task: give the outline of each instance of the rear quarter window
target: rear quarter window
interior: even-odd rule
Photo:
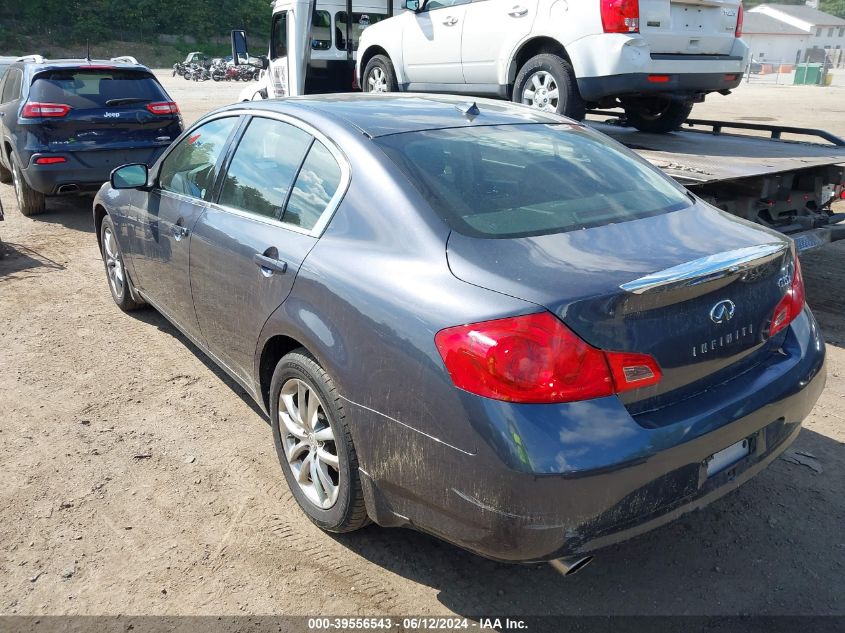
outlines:
[[[391,135],[376,139],[376,143],[394,160],[444,221],[454,230],[472,236],[490,238],[513,238],[569,231],[622,222],[681,209],[692,204],[682,187],[616,142],[581,126],[530,124],[466,127]]]
[[[114,107],[131,103],[165,101],[170,100],[153,76],[146,72],[119,70],[91,70],[69,69],[51,71],[37,75],[31,87],[30,96],[31,101],[66,104],[75,109]]]

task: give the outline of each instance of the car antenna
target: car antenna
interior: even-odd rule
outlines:
[[[466,116],[470,121],[476,116],[480,115],[480,110],[477,105],[475,101],[471,103],[462,103],[456,104],[456,108]]]

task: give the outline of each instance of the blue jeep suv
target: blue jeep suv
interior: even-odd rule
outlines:
[[[125,163],[145,163],[151,166],[161,153],[182,131],[182,120],[178,108],[149,69],[139,64],[115,60],[48,60],[36,56],[20,59],[10,65],[0,82],[0,181],[14,183],[18,205],[22,214],[29,216],[44,212],[46,196],[94,192],[107,180],[112,169]]]

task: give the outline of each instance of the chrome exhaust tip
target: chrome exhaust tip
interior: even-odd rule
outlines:
[[[57,193],[62,194],[71,193],[75,193],[79,191],[79,186],[75,184],[65,184],[58,187]]]
[[[549,561],[550,565],[563,576],[569,576],[575,574],[589,564],[593,560],[593,556],[574,556],[570,557],[566,557]]]

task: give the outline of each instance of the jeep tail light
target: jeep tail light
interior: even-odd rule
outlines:
[[[639,32],[639,0],[600,0],[600,9],[603,28],[605,33],[635,33]]]
[[[34,162],[38,165],[45,165],[65,163],[67,158],[59,156],[47,156],[45,157],[40,157],[36,158]]]
[[[171,101],[167,102],[158,102],[148,103],[146,107],[151,114],[160,115],[179,114],[179,109],[176,103]]]
[[[776,306],[772,316],[769,332],[769,336],[773,336],[788,326],[801,312],[805,304],[805,289],[799,260],[796,254],[794,261],[794,271],[790,285],[786,293]]]
[[[52,103],[31,102],[27,102],[23,108],[21,117],[26,118],[32,118],[45,117],[60,118],[65,116],[70,112],[71,108],[69,105]]]
[[[478,395],[498,400],[523,403],[560,403],[602,397],[623,391],[652,385],[660,381],[661,373],[656,361],[649,355],[605,352],[587,344],[550,313],[544,312],[446,328],[435,335],[435,343],[454,384],[460,388]]]
[[[740,38],[742,34],[744,16],[744,12],[742,3],[740,2],[737,12],[737,20],[735,32],[735,37]]]

